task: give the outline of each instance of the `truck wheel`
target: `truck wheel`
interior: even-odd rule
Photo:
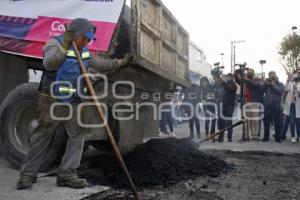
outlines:
[[[33,129],[37,124],[36,115],[38,96],[39,92],[37,83],[26,83],[17,87],[8,94],[2,103],[0,107],[0,146],[2,154],[6,157],[8,161],[16,167],[20,167],[23,161],[25,156],[28,149],[28,142],[30,134]],[[56,162],[60,159],[63,154],[64,149],[68,137],[63,127],[60,127],[56,132],[55,136],[52,140],[40,170],[46,170],[50,168]]]

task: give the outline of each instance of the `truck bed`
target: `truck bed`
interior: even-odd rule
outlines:
[[[170,82],[184,86],[188,86],[188,49],[189,35],[178,22],[175,18],[162,3],[160,0],[131,0],[131,8],[127,7],[122,0],[118,0],[115,2],[114,13],[119,17],[112,17],[118,20],[109,26],[109,22],[104,21],[92,21],[99,26],[97,30],[104,32],[98,36],[96,43],[102,46],[96,46],[93,43],[90,49],[101,56],[110,57],[123,57],[125,53],[132,52],[136,55],[135,64],[132,70],[123,70],[114,77],[115,81],[121,79],[131,80],[135,83],[144,81],[139,79],[140,77],[131,78],[141,73],[146,73],[150,76],[154,76],[153,83],[160,79],[166,82]],[[54,18],[53,16],[47,17],[47,10],[41,10],[36,14],[37,18],[26,16],[19,16],[28,14],[16,14],[12,11],[10,12],[4,9],[0,10],[0,50],[7,53],[20,55],[27,58],[34,57],[42,58],[42,48],[46,41],[45,34],[36,34],[37,27],[41,27],[41,32],[46,31],[42,24],[52,24],[57,22],[52,20],[64,21],[69,19]],[[88,2],[77,1],[73,1],[77,8],[79,4],[86,5],[84,9],[88,9],[90,5]],[[14,2],[16,8],[21,8],[22,4],[28,6],[26,2]],[[21,36],[18,31],[21,25],[25,27]],[[100,12],[107,6],[101,5],[96,7]],[[51,34],[62,34],[61,30],[57,32],[52,30]],[[99,20],[106,19],[106,16],[98,16]],[[85,17],[89,19],[93,15],[87,13]],[[63,15],[67,17],[75,14],[69,13]],[[7,0],[4,0],[0,5],[7,4]],[[66,3],[72,4],[72,0],[66,0]],[[63,8],[56,13],[63,13]],[[120,4],[124,7],[120,11]],[[54,5],[60,2],[53,1]],[[38,2],[39,6],[44,3]],[[109,37],[104,40],[103,37]]]

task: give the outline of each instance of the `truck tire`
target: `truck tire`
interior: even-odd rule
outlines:
[[[2,103],[0,107],[0,149],[2,153],[11,164],[16,167],[20,167],[25,157],[26,153],[28,149],[28,143],[29,137],[33,127],[37,125],[36,114],[38,97],[39,93],[38,88],[39,85],[36,83],[25,83],[17,87],[8,94]],[[42,163],[41,170],[47,170],[52,166],[60,159],[63,154],[68,137],[63,127],[59,127],[55,134],[48,148],[49,148]]]

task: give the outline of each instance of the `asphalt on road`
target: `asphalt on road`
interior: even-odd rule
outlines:
[[[39,200],[43,199],[52,200],[62,199],[67,200],[72,200],[81,199],[94,193],[100,192],[109,189],[106,187],[98,186],[94,186],[83,189],[73,189],[56,186],[54,177],[40,178],[31,190],[21,191],[16,190],[16,184],[19,174],[19,170],[13,168],[5,159],[1,157],[0,162],[0,200]],[[225,133],[225,141],[222,143],[208,141],[201,144],[200,149],[206,150],[211,149],[222,150],[245,151],[251,150],[252,151],[266,151],[270,152],[293,153],[300,153],[300,142],[295,143],[291,143],[290,137],[282,143],[276,143],[272,137],[270,142],[239,142],[242,136],[241,126],[234,129],[233,140],[231,143],[227,142]],[[183,123],[176,127],[175,130],[176,136],[180,138],[189,136],[188,123]],[[201,121],[201,134],[202,140],[205,136],[204,131],[204,125]]]

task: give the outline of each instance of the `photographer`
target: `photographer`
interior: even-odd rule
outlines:
[[[210,85],[209,81],[207,77],[202,77],[200,81],[200,92],[201,104],[203,104],[203,108],[205,119],[205,132],[207,137],[210,137],[211,134],[215,133],[216,118],[216,110],[217,110],[215,105],[216,101],[216,93],[215,88],[211,83]],[[212,125],[211,126],[211,127],[208,126]]]
[[[200,90],[198,85],[194,83],[192,83],[190,87],[186,88],[184,91],[184,98],[183,102],[186,103],[187,103],[191,106],[188,106],[184,105],[183,107],[185,111],[190,117],[189,122],[190,134],[190,138],[194,138],[194,123],[195,125],[198,139],[199,137],[200,139],[200,123],[196,113],[197,109],[198,104],[199,106],[200,98]]]
[[[219,116],[218,123],[219,129],[223,129],[232,125],[232,117],[234,110],[235,104],[235,100],[237,87],[234,81],[234,76],[230,73],[226,74],[228,75],[222,77],[220,76],[215,76],[214,78],[216,83],[216,87],[218,91],[219,111]],[[229,128],[227,138],[228,138],[228,142],[232,142],[232,134],[233,130]],[[218,138],[219,143],[224,141],[224,133],[221,133]]]
[[[242,84],[242,85],[244,92],[242,98],[244,98],[245,108],[247,110],[245,118],[246,118],[246,122],[245,139],[247,140],[251,139],[257,141],[258,139],[259,129],[260,119],[259,119],[261,112],[259,112],[260,107],[259,106],[263,101],[263,92],[262,94],[263,85],[259,80],[254,78],[254,74],[255,74],[254,70],[250,68],[243,68],[242,70],[238,71],[236,71],[236,80],[238,84]],[[245,73],[246,69],[248,71]]]
[[[264,136],[263,141],[269,141],[270,129],[270,124],[272,119],[273,119],[275,127],[275,141],[277,142],[281,142],[281,138],[280,134],[281,130],[281,98],[284,91],[284,85],[280,82],[279,81],[277,76],[275,72],[273,71],[272,71],[268,73],[269,78],[265,79],[263,87],[263,90],[265,94],[264,99],[264,107],[265,109],[263,123],[264,121]]]
[[[288,78],[285,86],[285,90],[283,94],[283,98],[282,99],[283,103],[282,108],[283,106],[284,121],[283,126],[281,132],[281,139],[284,140],[286,139],[286,134],[288,130],[289,129],[290,129],[291,135],[291,140],[292,142],[296,142],[295,134],[296,120],[296,106],[300,108],[300,100],[298,95],[297,94],[296,90],[300,80],[297,77],[297,72],[294,72],[294,74],[288,74]],[[297,136],[300,130],[298,125],[297,134]],[[299,109],[297,109],[297,114],[299,117]]]

